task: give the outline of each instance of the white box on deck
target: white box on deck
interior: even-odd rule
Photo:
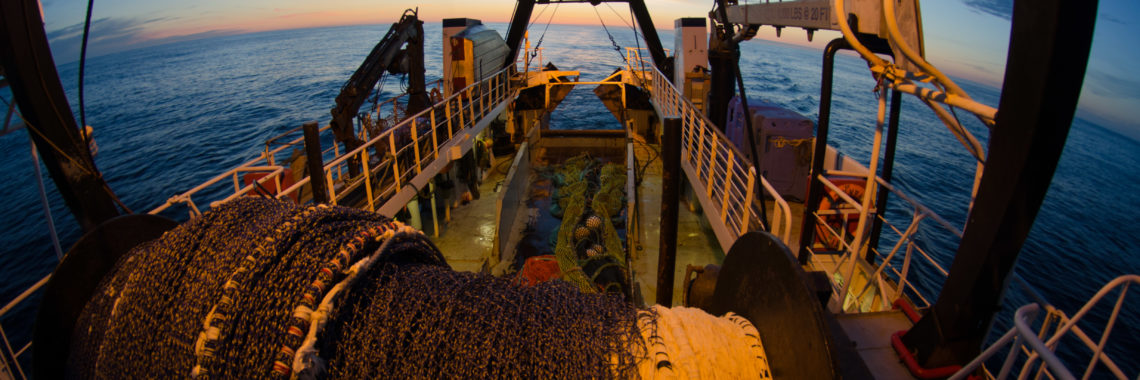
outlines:
[[[451,71],[451,49],[450,38],[470,26],[482,24],[480,20],[467,18],[450,18],[442,20],[442,75],[444,87],[444,96],[449,96],[454,91],[451,87],[451,81],[453,74]]]
[[[675,20],[674,64],[675,70],[673,77],[678,88],[684,88],[682,81],[686,73],[692,73],[697,67],[708,68],[707,54],[708,46],[708,35],[706,29],[706,20],[702,18],[680,18]]]

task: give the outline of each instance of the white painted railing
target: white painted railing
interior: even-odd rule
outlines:
[[[878,210],[868,210],[865,214],[859,201],[844,193],[828,176],[864,178],[868,174],[861,172],[831,170],[816,178],[835,195],[836,201],[846,207],[837,211],[835,206],[827,210],[818,210],[812,214],[816,221],[816,234],[823,234],[829,237],[828,241],[837,242],[842,253],[835,267],[842,267],[865,255],[867,249],[873,252],[876,264],[868,282],[861,287],[851,288],[854,281],[832,282],[836,294],[850,294],[844,300],[844,309],[850,311],[875,311],[892,309],[894,302],[904,296],[917,307],[924,308],[931,305],[937,289],[919,289],[911,279],[914,265],[924,265],[944,282],[949,273],[916,238],[924,222],[933,221],[935,226],[961,240],[962,234],[961,230],[921,203],[896,188],[882,178],[876,176],[877,191],[890,191],[897,199],[904,201],[910,210],[910,221],[905,224],[896,224]],[[846,227],[848,218],[866,214],[868,218],[877,218],[882,224],[881,241],[890,236],[895,243],[885,253],[877,247],[869,247],[855,251]],[[847,306],[865,296],[869,292],[879,292],[880,302],[865,310],[852,310]],[[826,218],[839,214],[843,222],[838,230],[828,224]],[[887,285],[888,275],[895,284]],[[902,256],[899,264],[895,258]],[[807,252],[815,252],[813,247]],[[889,289],[888,294],[880,294]]]
[[[514,96],[509,69],[504,69],[485,79],[461,90],[440,102],[410,117],[372,138],[359,147],[335,158],[324,166],[325,178],[332,204],[339,204],[354,191],[362,187],[365,191],[365,205],[370,211],[374,211],[424,169],[427,164],[448,153],[439,149],[465,129],[473,127],[482,119],[491,115],[493,109]],[[310,183],[310,177],[305,177],[276,195],[280,199],[300,192],[301,187]],[[362,176],[336,181],[333,174],[349,171],[351,165],[353,169],[358,169]]]
[[[32,345],[31,340],[17,347],[13,347],[9,337],[4,329],[2,324],[0,324],[0,338],[3,342],[3,347],[0,347],[0,379],[25,379],[29,378],[28,374],[23,368],[19,361],[22,356],[30,353]],[[27,300],[47,283],[51,276],[50,274],[38,281],[23,292],[0,309],[0,321],[2,321],[6,315],[14,310]],[[27,335],[32,335],[29,331]]]
[[[705,207],[705,212],[715,216],[714,230],[723,249],[727,249],[735,239],[747,231],[761,229],[759,199],[754,198],[759,194],[758,185],[766,189],[763,193],[774,198],[776,207],[770,220],[772,233],[787,243],[791,237],[791,213],[789,205],[762,176],[758,176],[754,167],[712,122],[700,112],[652,65],[644,65],[641,58],[627,59],[627,71],[637,75],[651,95],[653,103],[663,118],[679,118],[681,122],[682,164],[695,192],[712,207]]]
[[[1036,303],[1019,307],[1014,316],[1014,326],[997,341],[949,379],[964,379],[971,375],[989,359],[1008,346],[1009,351],[996,376],[986,370],[987,378],[1004,379],[1015,372],[1014,363],[1020,355],[1025,361],[1016,372],[1019,379],[1028,378],[1075,379],[1073,374],[1055,353],[1062,338],[1073,335],[1091,354],[1081,379],[1089,379],[1098,365],[1102,366],[1115,378],[1124,380],[1129,378],[1105,352],[1106,345],[1123,308],[1129,286],[1140,283],[1140,275],[1131,274],[1118,277],[1104,286],[1071,318],[1062,311],[1045,303],[1046,316],[1039,329],[1033,329],[1032,324],[1042,306]],[[1120,291],[1108,320],[1104,323],[1102,335],[1095,341],[1077,325],[1100,301],[1118,287]],[[1126,350],[1135,349],[1128,346]]]

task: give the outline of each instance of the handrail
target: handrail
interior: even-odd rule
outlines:
[[[0,349],[0,372],[13,368],[17,371],[14,373],[20,377],[17,378],[26,379],[27,377],[19,363],[19,358],[32,346],[30,341],[17,350],[13,349],[10,341],[2,325],[0,325],[0,340],[2,340],[4,345]],[[45,286],[52,274],[48,274],[3,306],[0,310],[0,319],[17,306],[22,303],[38,290]],[[13,361],[11,363],[7,362],[10,357]]]
[[[0,308],[0,317],[2,317],[10,311],[17,305],[32,295],[36,291],[45,285],[52,275],[48,274],[6,304],[3,308]]]
[[[649,94],[662,117],[677,117],[681,119],[682,162],[694,170],[690,178],[695,190],[702,193],[719,208],[705,211],[710,213],[710,223],[715,217],[726,229],[731,241],[748,231],[754,226],[762,226],[757,203],[764,199],[753,199],[758,194],[757,181],[778,206],[773,211],[771,232],[785,241],[789,241],[792,229],[790,207],[763,176],[758,175],[755,167],[745,157],[709,119],[700,112],[696,108],[654,65],[635,67],[637,61],[643,59],[634,48],[629,48],[626,53],[634,58],[627,60],[626,70],[640,79],[647,72],[649,77],[638,82]]]
[[[1085,303],[1073,317],[1067,317],[1064,312],[1048,304],[1042,305],[1035,303],[1022,306],[1015,313],[1013,327],[997,341],[950,378],[952,380],[963,379],[971,375],[991,357],[1006,346],[1012,346],[996,379],[1004,379],[1010,374],[1018,352],[1022,352],[1026,358],[1025,362],[1019,370],[1020,378],[1028,377],[1031,371],[1046,375],[1051,378],[1074,379],[1073,375],[1055,353],[1060,339],[1071,332],[1093,353],[1081,379],[1088,379],[1097,365],[1102,363],[1118,380],[1128,378],[1119,367],[1104,353],[1104,349],[1123,306],[1129,286],[1133,284],[1140,284],[1140,275],[1129,274],[1117,277],[1105,285]],[[1104,330],[1098,342],[1093,342],[1076,324],[1094,307],[1110,293],[1118,288],[1121,290],[1111,314],[1104,326]],[[1042,306],[1047,312],[1047,317],[1038,330],[1033,329],[1031,325]],[[1055,323],[1058,327],[1045,342],[1041,340]],[[1044,364],[1035,364],[1039,358]]]
[[[374,137],[360,146],[335,158],[324,165],[326,180],[329,184],[331,203],[336,205],[348,195],[348,191],[358,186],[365,186],[370,210],[377,209],[387,195],[393,195],[409,183],[409,179],[423,170],[425,161],[439,157],[439,148],[449,141],[463,129],[473,126],[497,105],[512,95],[509,68],[504,68],[489,77],[456,92],[442,101],[409,117]],[[349,165],[354,161],[360,163],[364,176],[352,179],[353,183],[346,183],[344,188],[336,190],[333,185],[332,173],[342,166]],[[306,176],[278,193],[277,197],[281,198],[297,192],[312,179]],[[391,172],[392,183],[373,185],[372,177],[386,172]],[[369,149],[383,153],[383,158],[374,165],[368,161]],[[410,132],[406,142],[396,142],[401,139],[396,132]],[[425,133],[420,133],[420,123],[427,123]],[[458,127],[452,124],[458,118]]]
[[[911,225],[903,229],[895,225],[882,213],[876,213],[875,217],[882,221],[887,230],[883,232],[892,232],[899,237],[890,254],[885,255],[875,247],[866,248],[875,253],[878,265],[874,277],[879,277],[885,273],[892,273],[897,280],[895,295],[883,295],[884,305],[889,305],[893,300],[901,297],[908,288],[918,299],[911,299],[920,307],[930,306],[929,297],[908,281],[907,276],[914,261],[912,256],[916,252],[921,256],[924,262],[931,266],[945,278],[948,274],[947,270],[926,251],[915,239],[918,229],[916,224],[926,219],[931,219],[944,230],[961,239],[962,231],[925,205],[898,189],[881,177],[876,176],[875,181],[879,189],[885,189],[909,205],[912,211]],[[825,176],[867,177],[867,172],[828,170],[817,178],[843,202],[853,206],[842,214],[853,214],[859,211],[861,207],[857,200],[840,191],[836,185]],[[840,228],[838,231],[824,225],[823,215],[838,214],[831,210],[820,210],[814,213],[819,225],[825,227],[816,232],[828,234],[838,239],[846,252],[854,249],[846,244],[845,236],[846,228]],[[897,268],[892,261],[897,251],[902,249],[904,243],[906,249],[901,268]],[[840,263],[847,262],[848,256],[844,256]],[[869,289],[864,289],[856,294],[860,294]],[[875,213],[875,209],[869,212]],[[915,220],[919,215],[923,216]]]
[[[393,125],[407,118],[406,107],[407,100],[402,100],[410,96],[409,92],[404,92],[391,97],[383,101],[378,102],[369,108],[369,115],[372,123],[378,123],[382,120]],[[443,78],[428,83],[425,87],[438,91],[443,91]],[[372,138],[370,129],[366,127],[360,130],[358,137],[366,141]],[[386,108],[391,110],[391,112],[385,113]],[[404,111],[403,115],[400,111]]]
[[[271,150],[261,152],[257,158],[245,162],[232,169],[224,172],[191,189],[173,196],[168,199],[165,203],[147,212],[150,214],[156,214],[161,212],[176,204],[183,203],[189,204],[192,208],[191,217],[196,216],[195,212],[197,208],[192,200],[193,195],[227,178],[232,178],[238,171],[248,171],[246,169],[256,166],[260,163],[265,162],[271,167],[280,167],[271,162],[275,154],[293,146],[298,145],[303,143],[303,137],[298,137],[292,141],[282,144]],[[318,130],[322,132],[329,129],[330,125],[326,125]],[[270,140],[275,140],[286,134],[282,134]]]

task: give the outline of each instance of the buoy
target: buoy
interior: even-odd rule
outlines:
[[[579,226],[575,229],[574,236],[576,240],[581,240],[586,238],[590,236],[590,232],[588,228],[584,226]]]
[[[86,137],[88,143],[88,147],[92,156],[95,156],[98,152],[98,147],[93,136],[93,127],[89,125],[84,127],[84,134]]]
[[[596,215],[590,215],[586,220],[586,226],[592,230],[596,230],[600,229],[602,222],[601,218]]]

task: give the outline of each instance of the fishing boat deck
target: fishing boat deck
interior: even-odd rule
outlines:
[[[846,336],[852,343],[852,347],[858,354],[866,368],[873,368],[875,378],[886,379],[900,379],[911,378],[910,374],[902,364],[898,356],[891,345],[891,337],[895,332],[909,330],[914,325],[900,310],[879,312],[838,314],[834,317]],[[839,360],[844,360],[841,352]]]
[[[660,159],[655,159],[658,147],[635,143],[634,150],[638,165],[645,165],[641,183],[637,188],[640,206],[639,215],[641,227],[638,236],[640,249],[632,253],[632,270],[642,296],[650,304],[657,288],[658,253],[660,248],[660,206],[662,202],[662,165]],[[721,264],[724,259],[724,252],[719,246],[703,215],[693,212],[687,207],[679,207],[677,241],[676,264],[674,272],[673,305],[682,305],[683,283],[687,265],[704,266],[708,264]]]
[[[480,272],[483,268],[484,258],[489,256],[493,248],[496,231],[495,221],[498,191],[502,191],[505,174],[496,169],[502,162],[513,160],[514,155],[503,157],[495,157],[492,163],[492,168],[479,186],[480,198],[454,208],[449,211],[450,222],[444,219],[445,208],[449,206],[441,199],[437,205],[440,214],[439,221],[440,233],[429,235],[431,240],[444,254],[452,269],[457,271]],[[425,231],[431,230],[431,219],[423,218]],[[462,191],[463,185],[456,183],[455,192]]]

